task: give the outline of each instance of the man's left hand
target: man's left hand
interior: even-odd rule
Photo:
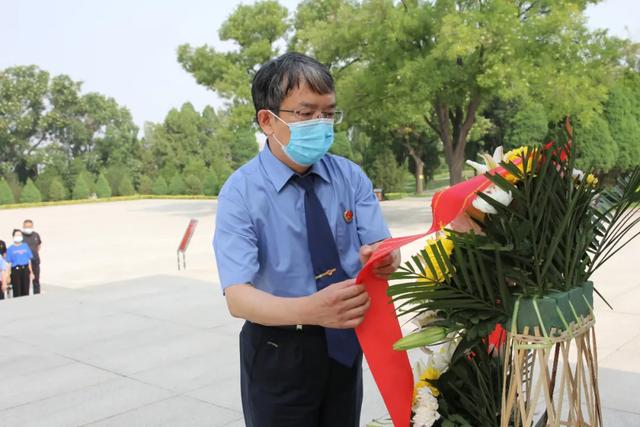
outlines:
[[[374,267],[374,274],[381,278],[386,279],[398,268],[401,258],[400,250],[396,249],[383,258],[377,261]],[[363,245],[360,249],[359,254],[362,265],[366,264],[366,263],[375,251],[378,249],[379,243],[376,243],[372,245]]]

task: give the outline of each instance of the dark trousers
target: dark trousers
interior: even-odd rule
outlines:
[[[16,266],[11,268],[11,280],[13,292],[13,297],[29,296],[30,280],[30,274],[28,265],[25,266]]]
[[[329,358],[323,327],[298,330],[264,326],[246,322],[240,335],[241,387],[244,418],[247,427],[359,427],[362,398],[362,353],[357,359],[353,367],[346,367]]]
[[[34,276],[33,283],[33,294],[39,294],[40,292],[40,261],[39,259],[37,260],[32,260],[31,263],[32,271]]]

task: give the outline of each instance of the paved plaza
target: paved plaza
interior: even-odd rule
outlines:
[[[0,301],[0,426],[242,426],[239,381],[238,333],[243,321],[230,317],[219,287],[211,245],[216,207],[216,201],[147,200],[0,211],[0,238],[8,241],[11,229],[30,217],[43,238],[42,277],[44,295]],[[600,383],[606,426],[640,426],[640,277],[636,271],[640,256],[640,239],[629,246],[598,273],[594,280],[616,311],[611,311],[598,301],[596,305]],[[429,201],[425,197],[383,202],[383,212],[395,236],[420,233],[431,223]],[[386,411],[370,374],[365,368],[365,397],[362,422],[382,416]],[[176,248],[191,217],[200,221],[187,253],[187,270],[177,270]],[[417,242],[403,251],[405,258],[421,245]]]

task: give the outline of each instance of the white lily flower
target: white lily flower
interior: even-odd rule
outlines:
[[[504,206],[508,206],[512,201],[513,197],[510,191],[505,191],[495,185],[492,185],[486,189],[483,193]],[[491,214],[495,214],[497,213],[496,209],[480,197],[476,197],[472,203],[475,208],[484,213]]]
[[[582,181],[584,178],[584,172],[578,169],[573,168],[572,175],[573,178],[579,180],[577,181]]]
[[[502,162],[504,157],[504,151],[502,146],[498,146],[491,157],[488,153],[484,153],[480,156],[484,159],[485,163],[484,165],[467,159],[466,164],[467,164],[476,170],[478,174],[483,174],[490,170],[494,169],[499,166],[500,162]]]

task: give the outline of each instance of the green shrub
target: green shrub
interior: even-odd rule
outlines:
[[[36,186],[30,178],[28,178],[26,183],[22,190],[20,197],[20,203],[38,203],[42,201],[42,197],[40,192]]]
[[[12,191],[9,185],[5,179],[1,179],[0,182],[0,204],[11,204],[15,202],[14,196]]]
[[[87,199],[90,195],[90,191],[85,179],[82,175],[78,175],[72,192],[72,199],[77,200]]]
[[[49,184],[48,193],[48,200],[53,201],[59,201],[67,199],[67,192],[62,181],[60,177],[53,177]]]
[[[155,195],[166,195],[168,192],[168,187],[166,181],[162,176],[158,176],[154,182],[152,188],[152,193]]]
[[[96,194],[98,198],[108,198],[112,196],[112,190],[108,180],[104,174],[100,173],[95,186],[96,190]]]
[[[203,189],[203,185],[200,179],[197,176],[191,175],[186,177],[185,181],[186,189],[186,194],[193,195],[202,195]]]
[[[138,193],[146,195],[153,194],[153,181],[148,176],[144,175],[140,177],[140,180],[138,184]]]
[[[135,190],[133,186],[129,177],[128,176],[124,176],[120,181],[120,183],[118,188],[118,192],[120,196],[130,196],[135,194]]]
[[[210,172],[205,177],[203,184],[203,193],[208,196],[213,196],[217,195],[219,190],[218,185],[217,177],[214,173]]]
[[[177,174],[173,176],[169,185],[169,194],[176,195],[182,195],[186,193],[186,185],[180,174]]]

